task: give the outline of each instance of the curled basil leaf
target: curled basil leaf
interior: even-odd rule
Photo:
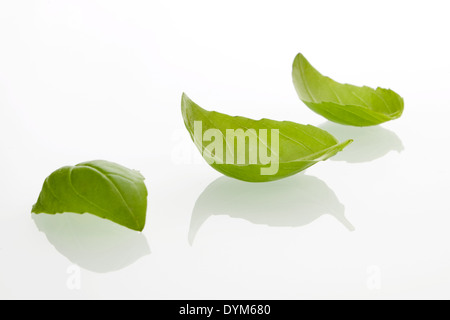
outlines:
[[[310,125],[304,125],[288,121],[278,121],[266,119],[256,120],[237,116],[233,117],[219,112],[205,110],[189,99],[187,95],[183,93],[181,105],[182,113],[185,125],[192,139],[206,161],[215,169],[225,175],[241,180],[252,182],[263,182],[276,180],[293,175],[321,161],[330,158],[347,146],[352,140],[340,143],[326,131]]]
[[[60,168],[46,178],[37,202],[32,209],[32,213],[41,213],[54,214],[67,212],[78,213],[89,213],[109,220],[134,230],[142,231],[145,225],[147,205],[147,190],[144,182],[144,178],[139,172],[124,167],[118,164],[102,160],[96,160],[79,164],[75,166],[68,166]]]
[[[375,125],[398,118],[402,115],[404,104],[403,98],[393,91],[389,89],[378,88],[374,89],[366,86],[360,87],[348,84],[341,84],[319,73],[306,59],[303,55],[299,53],[294,60],[292,74],[294,86],[300,99],[312,110],[329,120],[340,124],[356,126],[368,126]]]

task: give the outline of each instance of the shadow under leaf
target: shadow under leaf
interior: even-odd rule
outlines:
[[[391,151],[401,152],[405,149],[400,138],[393,132],[380,126],[361,127],[357,127],[342,125],[327,121],[318,127],[327,131],[334,136],[340,141],[344,141],[350,139],[354,139],[353,143],[330,159],[336,161],[345,161],[351,163],[355,163],[368,162],[382,157]]]
[[[119,270],[133,263],[143,256],[150,254],[150,249],[145,236],[141,233],[126,228],[109,221],[90,214],[63,213],[54,215],[46,214],[32,214],[32,217],[39,230],[45,234],[48,240],[56,249],[59,252],[66,257],[73,263],[87,270],[99,273],[104,273]]]
[[[188,237],[188,241],[192,245],[199,229],[208,218],[213,215],[227,215],[231,217],[243,219],[256,224],[283,227],[295,227],[307,225],[324,214],[331,214],[349,230],[353,231],[355,229],[345,217],[345,207],[340,203],[335,194],[323,181],[315,177],[300,173],[292,177],[268,183],[253,184],[237,180],[224,176],[220,177],[207,186],[197,200],[193,209]]]

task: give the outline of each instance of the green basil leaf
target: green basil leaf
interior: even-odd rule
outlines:
[[[288,121],[278,121],[266,119],[257,120],[236,116],[235,117],[213,111],[207,111],[199,106],[183,94],[181,105],[182,113],[185,125],[192,139],[206,161],[215,169],[225,175],[241,180],[252,182],[261,182],[277,180],[293,175],[313,165],[319,161],[328,159],[347,146],[352,140],[340,143],[326,131],[310,125],[303,125]]]
[[[124,167],[118,164],[101,160],[97,160],[79,164],[75,166],[66,166],[55,171],[46,179],[36,204],[32,208],[33,213],[43,213],[52,214],[68,212],[77,213],[89,213],[109,220],[134,230],[142,231],[145,225],[147,205],[147,190],[144,182],[144,178],[139,172]]]
[[[393,91],[389,89],[378,88],[373,89],[366,86],[360,87],[348,84],[341,84],[319,73],[306,59],[303,55],[299,53],[294,60],[292,74],[294,86],[300,99],[312,110],[329,120],[340,124],[356,126],[368,126],[375,125],[398,118],[402,115],[404,104],[403,98]]]

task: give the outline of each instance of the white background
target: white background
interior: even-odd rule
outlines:
[[[0,298],[9,299],[311,299],[450,298],[450,189],[449,156],[450,78],[448,1],[153,1],[24,1],[2,0],[0,10]],[[180,103],[182,91],[206,109],[258,119],[263,117],[312,124],[326,129],[340,139],[353,138],[355,142],[335,158],[322,162],[291,178],[267,184],[251,184],[223,177],[200,158],[182,122]],[[147,225],[141,234],[89,215],[32,215],[30,211],[39,194],[44,179],[58,167],[95,159],[110,160],[141,171],[149,188]],[[401,118],[376,127],[358,128],[333,125],[308,109],[296,96],[291,77],[292,60],[299,51],[321,72],[338,81],[358,85],[391,88],[404,97],[406,110]]]

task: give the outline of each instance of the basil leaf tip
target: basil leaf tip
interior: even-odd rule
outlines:
[[[144,178],[138,171],[132,170],[115,163],[102,160],[96,160],[78,164],[74,166],[65,166],[55,171],[46,178],[38,199],[32,209],[32,213],[38,213],[54,214],[68,212],[83,214],[89,213],[137,231],[142,231],[145,225],[147,206],[147,189],[144,182]]]
[[[304,125],[288,121],[278,121],[267,119],[255,120],[238,116],[231,116],[218,112],[204,110],[183,93],[181,103],[181,110],[185,125],[193,141],[208,164],[215,169],[225,175],[240,180],[251,182],[264,182],[278,180],[295,174],[321,161],[329,158],[345,148],[352,140],[340,143],[330,133],[311,125]]]
[[[313,67],[300,52],[295,58],[293,63],[292,74],[294,86],[299,97],[310,109],[329,120],[340,124],[356,126],[370,126],[380,124],[384,122],[396,119],[402,115],[404,107],[404,101],[402,97],[390,89],[384,89],[379,87],[375,89],[366,86],[360,87],[348,84],[339,83],[323,75]]]

